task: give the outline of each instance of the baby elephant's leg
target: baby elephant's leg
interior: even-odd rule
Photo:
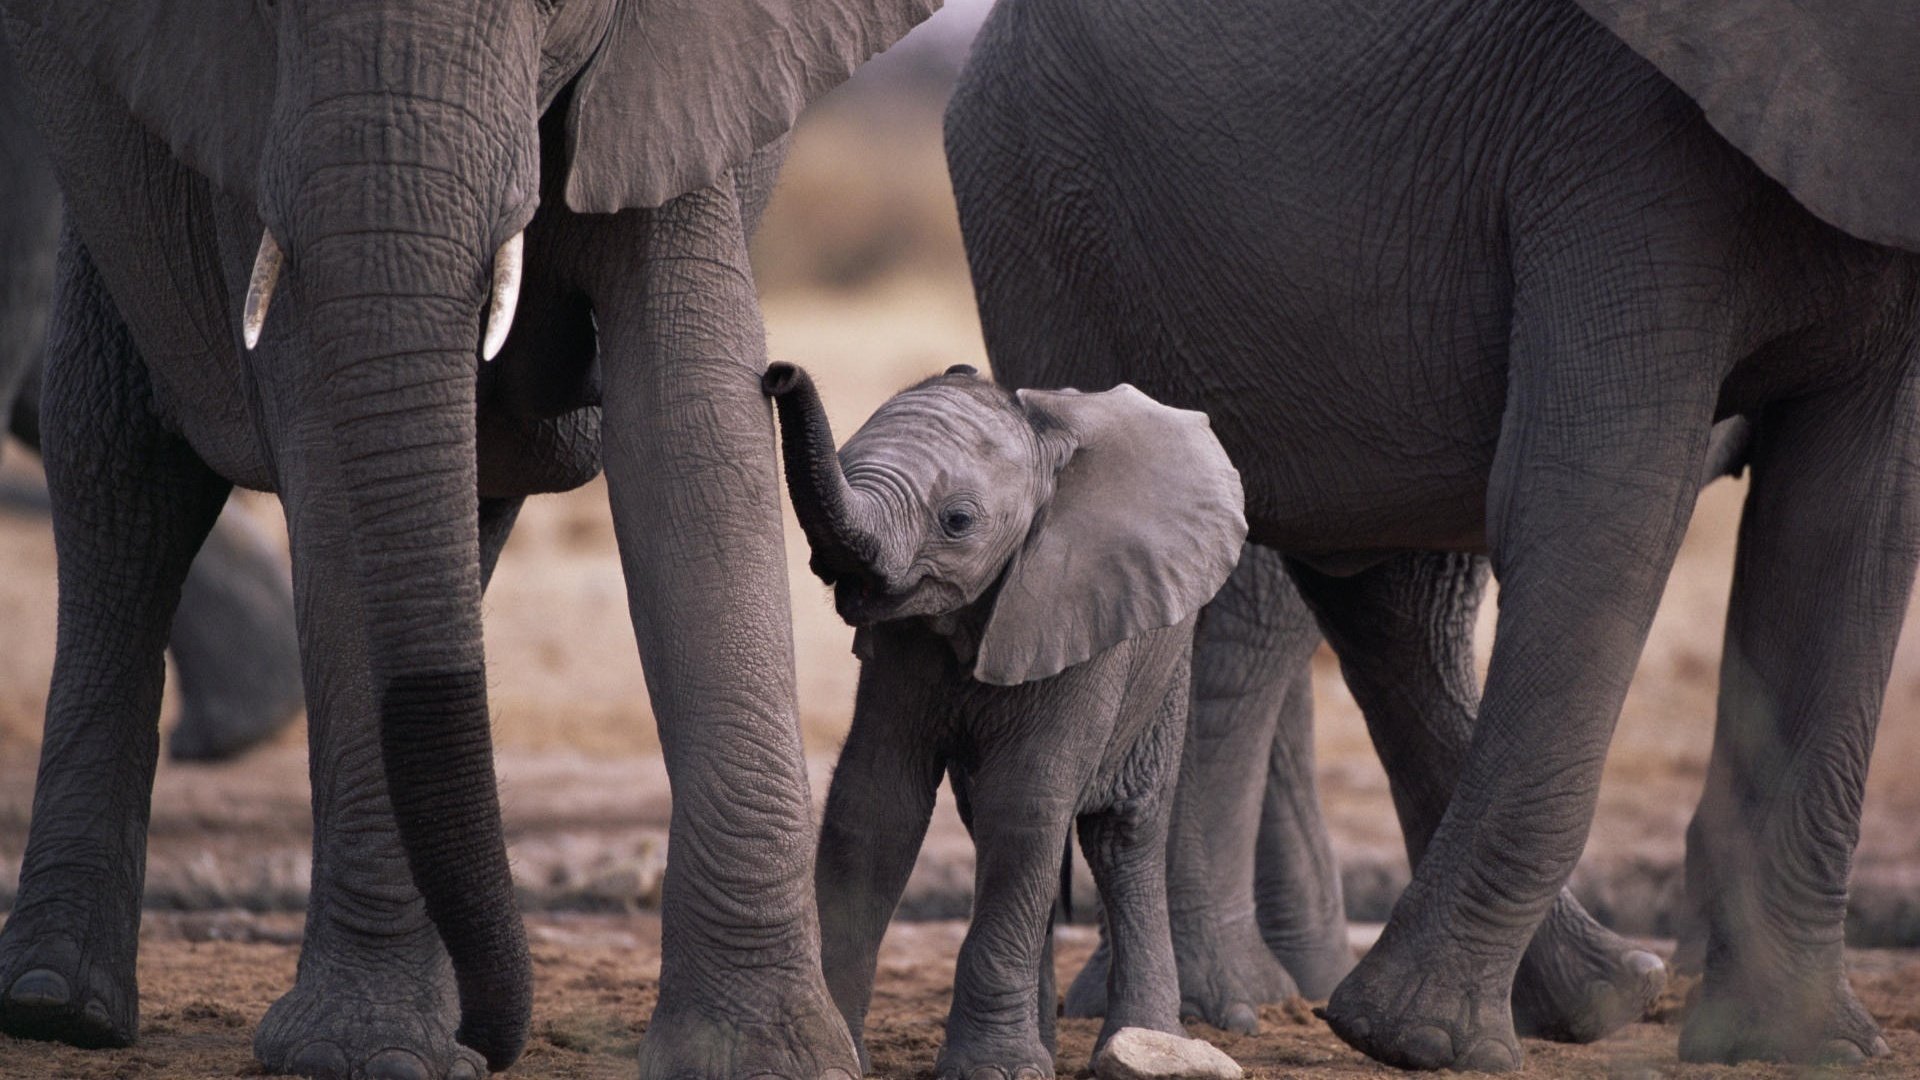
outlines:
[[[969,783],[956,772],[954,789],[976,848],[975,901],[973,919],[959,957],[945,1043],[936,1066],[941,1080],[1042,1080],[1053,1075],[1053,1036],[1050,1022],[1053,989],[1041,976],[1041,967],[1051,960],[1049,915],[1057,896],[1061,854],[1067,841],[1072,800],[1031,781],[1016,783],[1004,777]]]
[[[1095,1052],[1122,1028],[1144,1028],[1185,1036],[1179,1017],[1180,987],[1173,951],[1166,890],[1166,848],[1172,776],[1179,751],[1178,717],[1158,726],[1175,732],[1171,737],[1155,734],[1141,751],[1165,758],[1164,767],[1149,766],[1147,773],[1164,772],[1168,782],[1134,793],[1105,809],[1082,815],[1078,820],[1081,843],[1101,895],[1110,949],[1105,1018]],[[1184,710],[1184,701],[1167,705],[1168,710]]]

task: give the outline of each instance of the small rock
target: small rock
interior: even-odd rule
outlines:
[[[1244,1071],[1233,1059],[1207,1042],[1147,1029],[1130,1027],[1121,1029],[1107,1043],[1094,1061],[1094,1071],[1099,1080],[1240,1080]]]

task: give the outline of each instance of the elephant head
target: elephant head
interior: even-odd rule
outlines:
[[[935,0],[159,0],[1,0],[15,42],[87,73],[186,165],[255,213],[261,230],[250,284],[228,323],[234,346],[299,390],[294,432],[279,449],[284,496],[341,507],[347,520],[390,796],[413,876],[453,960],[462,1004],[461,1040],[504,1069],[523,1047],[531,1004],[529,960],[508,870],[492,766],[481,632],[475,432],[477,367],[506,342],[519,284],[523,234],[544,187],[580,213],[654,206],[715,179],[783,131],[805,103],[934,10]],[[543,186],[540,121],[564,95],[566,146],[546,155],[559,171]]]
[[[1706,3],[1695,0],[1578,0],[1581,6],[1694,99],[1717,130],[1817,216],[1862,239],[1920,252],[1920,122],[1914,107],[1920,99],[1920,20],[1905,0],[1862,0],[1846,3],[1804,3],[1794,0]]]
[[[837,454],[817,392],[804,370],[774,363],[762,383],[778,404],[789,487],[798,518],[813,550],[812,569],[833,588],[840,615],[855,626],[921,616],[946,635],[977,680],[1004,686],[1049,677],[1129,638],[1184,620],[1214,595],[1235,566],[1246,533],[1240,479],[1202,413],[1162,406],[1128,384],[1100,393],[1004,389],[961,365],[897,395],[882,406]]]

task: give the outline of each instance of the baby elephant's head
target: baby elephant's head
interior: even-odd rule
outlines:
[[[948,633],[979,680],[1006,685],[1047,677],[1134,636],[1181,621],[1212,597],[1235,566],[1245,534],[1240,479],[1201,413],[1162,406],[1128,384],[1100,393],[1005,390],[963,364],[908,389],[886,402],[837,453],[819,397],[806,373],[790,364],[773,364],[762,379],[780,414],[787,475],[795,510],[812,548],[811,568],[834,589],[838,613],[855,626],[923,616]]]

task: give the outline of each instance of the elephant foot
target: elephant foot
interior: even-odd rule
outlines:
[[[781,996],[773,999],[772,972],[742,973],[752,981],[753,1002],[779,1001],[777,1014],[748,1016],[682,1003],[666,990],[648,1024],[639,1049],[640,1080],[687,1080],[719,1076],[773,1080],[855,1080],[863,1073],[846,1026],[819,976],[801,977]]]
[[[1255,1034],[1259,1031],[1258,1008],[1261,1004],[1285,1001],[1299,994],[1291,977],[1267,949],[1249,922],[1224,935],[1185,930],[1177,921],[1173,933],[1180,984],[1182,1018],[1202,1022],[1235,1034]],[[1105,936],[1069,988],[1065,998],[1064,1015],[1070,1018],[1108,1017],[1107,984],[1111,956]],[[1159,1024],[1135,1024],[1160,1029]]]
[[[289,726],[303,708],[304,700],[296,684],[290,696],[276,695],[253,700],[190,698],[184,702],[179,719],[168,737],[168,754],[174,761],[215,762],[229,760],[271,739]]]
[[[1635,946],[1600,925],[1563,890],[1534,937],[1516,973],[1511,1007],[1519,1034],[1570,1043],[1591,1043],[1645,1016],[1666,986],[1667,967],[1657,955]]]
[[[1197,1019],[1217,1028],[1237,1034],[1254,1034],[1259,1030],[1258,1009],[1261,1004],[1285,1001],[1300,994],[1292,977],[1266,945],[1250,913],[1247,918],[1205,927],[1175,916],[1173,937],[1180,988],[1180,1017]]]
[[[1056,1075],[1053,1057],[1039,1041],[999,1040],[983,1038],[956,1038],[948,1042],[939,1055],[935,1071],[939,1080],[1051,1080]]]
[[[1513,1027],[1509,1004],[1511,989],[1504,981],[1471,973],[1465,958],[1454,948],[1396,946],[1385,936],[1336,989],[1325,1007],[1314,1010],[1343,1041],[1378,1061],[1404,1069],[1453,1069],[1503,1073],[1519,1069],[1524,1057]]]
[[[60,1042],[84,1048],[126,1047],[134,1043],[139,1022],[133,946],[105,947],[81,942],[70,933],[71,922],[37,915],[30,909],[14,913],[0,933],[0,1032],[19,1038]]]
[[[254,1054],[267,1071],[330,1080],[481,1080],[489,1074],[484,1057],[456,1041],[459,1011],[448,964],[435,939],[431,953],[422,945],[396,945],[387,955],[362,957],[362,963],[347,963],[319,952],[321,946],[309,940],[295,987],[271,1006],[255,1034]]]
[[[1354,968],[1357,960],[1348,935],[1348,928],[1343,917],[1334,927],[1298,936],[1298,944],[1294,943],[1296,935],[1288,935],[1283,944],[1270,929],[1262,929],[1269,950],[1293,981],[1300,996],[1313,1000],[1324,1000]]]
[[[1811,1066],[1853,1065],[1889,1054],[1889,1046],[1835,964],[1813,977],[1722,977],[1723,973],[1710,971],[1689,1005],[1679,1044],[1680,1060],[1697,1063],[1736,1064],[1747,1061],[1769,1061]]]

